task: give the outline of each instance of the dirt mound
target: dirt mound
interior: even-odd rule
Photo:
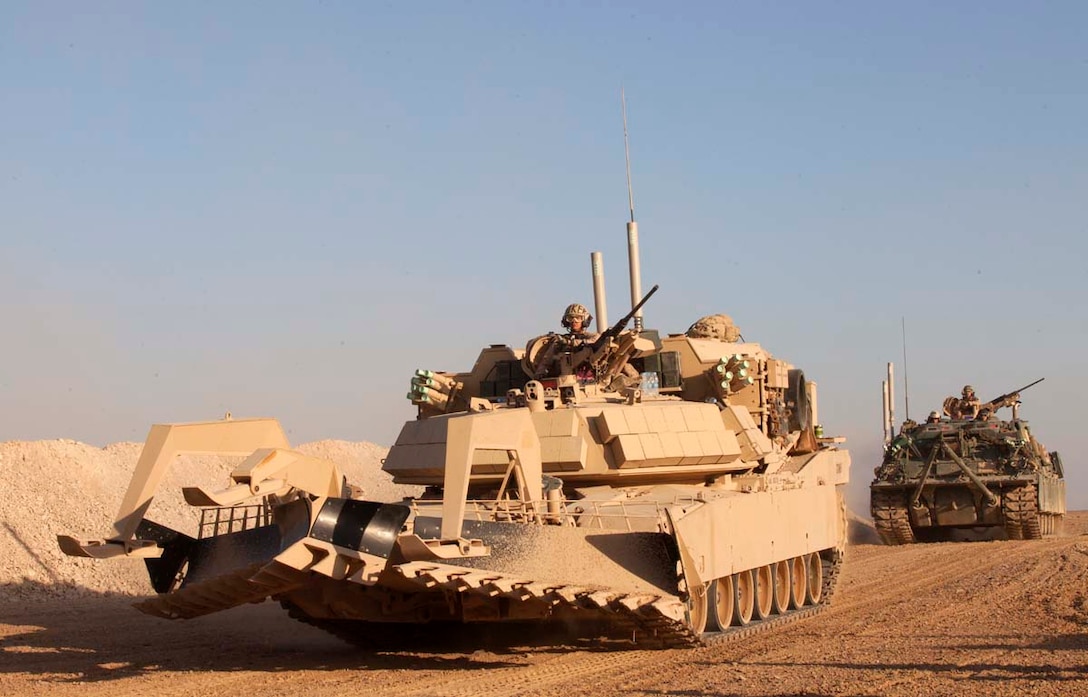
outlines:
[[[117,443],[101,448],[69,440],[31,442],[15,441],[0,443],[0,546],[0,600],[46,597],[68,597],[86,592],[151,593],[143,561],[126,559],[103,563],[63,556],[56,543],[57,533],[97,539],[108,533],[143,445],[138,443]],[[194,510],[181,499],[181,487],[195,485],[213,489],[225,486],[236,459],[207,456],[181,456],[167,473],[147,517],[189,534],[195,534],[197,518]],[[419,493],[420,488],[395,485],[379,466],[388,449],[371,443],[326,440],[297,446],[299,451],[338,463],[350,483],[360,486],[369,500],[393,501]]]

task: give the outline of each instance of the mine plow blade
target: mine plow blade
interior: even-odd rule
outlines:
[[[149,538],[160,547],[162,558],[147,563],[154,588],[162,595],[136,604],[142,612],[170,619],[193,618],[282,594],[305,584],[315,574],[363,585],[373,585],[385,568],[410,510],[403,506],[330,497],[313,511],[310,502],[302,499],[279,507],[274,524],[196,539],[145,520],[138,531],[140,538]]]
[[[600,621],[616,630],[640,629],[644,635],[667,645],[689,645],[699,642],[686,623],[684,603],[675,595],[628,592],[595,586],[534,580],[521,575],[485,570],[478,570],[431,562],[410,562],[392,567],[397,574],[424,590],[473,595],[489,600],[500,597],[511,603],[526,604],[525,613],[511,607],[508,611],[512,616],[532,616],[532,607],[545,608],[549,616]]]
[[[181,424],[159,424],[152,426],[140,455],[133,475],[114,520],[112,534],[101,540],[87,540],[68,535],[58,535],[58,544],[64,553],[71,556],[105,559],[125,557],[153,557],[159,554],[155,545],[139,539],[137,532],[166,473],[180,454],[205,454],[248,457],[247,461],[231,475],[241,475],[234,481],[250,483],[250,475],[254,470],[258,473],[287,471],[290,457],[281,457],[274,468],[269,466],[269,453],[292,453],[286,449],[289,445],[280,425],[275,419],[249,419],[233,420],[228,417],[224,420]],[[333,478],[340,476],[334,464],[320,462],[319,472]],[[302,482],[309,484],[317,479],[307,475]],[[250,490],[250,498],[262,495]],[[259,454],[258,462],[250,462]]]
[[[314,573],[359,584],[374,584],[383,570],[410,513],[407,507],[341,498],[350,490],[337,464],[291,450],[277,421],[270,419],[229,420],[153,426],[115,520],[113,537],[93,541],[59,534],[57,543],[66,555],[99,559],[144,558],[153,587],[161,596],[138,605],[144,612],[170,618],[194,617],[265,598],[290,590]],[[245,459],[230,472],[230,486],[217,490],[186,486],[182,493],[200,519],[196,538],[144,518],[161,480],[178,455],[189,453],[240,456]]]
[[[441,526],[439,519],[420,514],[413,521],[414,533],[400,536],[401,552],[378,584],[424,603],[449,604],[460,609],[449,618],[466,623],[500,621],[584,622],[610,634],[639,635],[640,641],[665,646],[691,645],[698,642],[686,620],[686,607],[678,592],[673,536],[658,532],[621,531],[549,525],[531,525],[465,520],[461,530],[462,540],[473,540],[490,552],[485,556],[410,558],[403,554],[424,539],[432,540]]]
[[[202,582],[189,584],[175,592],[158,596],[135,604],[136,608],[147,614],[169,619],[190,619],[250,603],[258,603],[274,595],[288,591],[305,583],[308,574],[276,563],[264,565],[250,565]]]

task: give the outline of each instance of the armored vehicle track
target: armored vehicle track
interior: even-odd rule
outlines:
[[[909,515],[904,494],[897,492],[873,492],[871,500],[871,511],[875,528],[881,539],[888,545],[910,544],[916,541],[915,536],[910,524]]]

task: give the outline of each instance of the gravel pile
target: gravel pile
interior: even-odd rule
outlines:
[[[0,442],[0,601],[80,596],[90,591],[145,595],[152,592],[142,561],[124,559],[105,562],[64,556],[57,545],[56,534],[67,534],[82,538],[100,539],[108,534],[143,444],[117,443],[101,448],[69,440]],[[195,534],[197,515],[181,498],[182,486],[199,486],[213,490],[225,487],[236,459],[207,456],[181,456],[167,474],[146,517],[189,534]],[[297,446],[298,451],[337,463],[351,484],[361,487],[367,500],[394,501],[419,492],[421,488],[395,485],[379,464],[389,449],[369,443],[326,440]]]

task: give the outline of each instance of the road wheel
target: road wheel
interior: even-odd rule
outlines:
[[[686,613],[689,626],[693,632],[697,635],[701,634],[706,631],[708,611],[708,589],[706,585],[694,587],[689,594],[686,603]]]
[[[724,631],[728,629],[733,619],[735,599],[732,575],[715,580],[710,583],[708,600],[709,608],[709,628],[713,630]]]
[[[779,561],[772,565],[773,575],[773,609],[776,614],[784,614],[789,610],[791,581],[790,574],[790,565],[789,561]]]
[[[745,626],[750,623],[753,615],[755,602],[755,585],[752,570],[735,573],[733,578],[734,596],[734,606],[733,623],[738,626]]]
[[[708,590],[705,585],[693,588],[689,594],[686,604],[686,612],[689,625],[694,634],[699,635],[706,631],[708,611]]]
[[[757,619],[762,620],[767,618],[772,612],[774,608],[774,573],[771,565],[766,565],[753,570],[755,593],[754,614]]]
[[[818,605],[822,598],[822,560],[819,553],[811,553],[805,557],[806,563],[805,563],[807,574],[807,587],[805,596],[806,604],[813,605]]]
[[[803,557],[795,557],[789,561],[790,567],[791,584],[790,589],[790,609],[799,609],[804,606],[807,592],[807,573],[805,561]]]

